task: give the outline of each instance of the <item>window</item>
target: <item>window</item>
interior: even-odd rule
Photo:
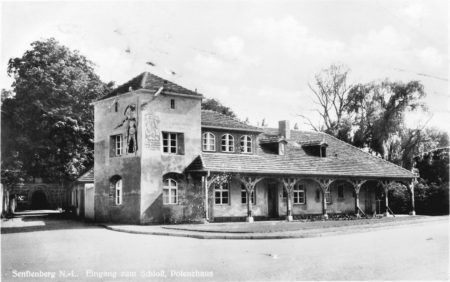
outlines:
[[[123,155],[123,138],[122,134],[118,134],[120,135],[115,135],[111,137],[112,149],[112,156],[119,156]]]
[[[171,109],[175,109],[175,100],[173,99],[170,100],[170,105]]]
[[[176,133],[162,132],[163,151],[164,153],[173,154],[184,154],[184,134],[180,133]]]
[[[243,204],[247,204],[247,192],[244,184],[241,184],[241,203]],[[255,187],[251,194],[251,203],[254,205],[256,202],[256,187]]]
[[[245,135],[240,138],[240,151],[243,153],[251,153],[252,151],[252,140],[250,136],[246,135]]]
[[[119,105],[117,101],[114,103],[115,112],[118,112],[118,107]]]
[[[329,190],[325,192],[325,196],[326,202],[327,204],[331,204],[332,202],[331,192]]]
[[[234,152],[234,138],[233,136],[229,134],[226,134],[222,136],[221,143],[221,148],[223,152]]]
[[[305,193],[304,186],[302,185],[296,184],[294,187],[293,194],[294,198],[293,203],[296,204],[304,204],[306,203],[305,198]]]
[[[325,146],[321,146],[320,149],[320,157],[326,157],[326,147]]]
[[[178,196],[177,189],[178,191],[177,183],[176,181],[170,178],[163,180],[163,204],[177,204],[178,202]]]
[[[344,186],[343,184],[339,184],[337,187],[338,193],[338,198],[344,198]]]
[[[116,181],[114,185],[115,189],[115,204],[117,205],[121,205],[122,203],[122,195],[123,197],[122,188],[122,179],[120,179]]]
[[[215,151],[215,135],[209,132],[205,132],[207,133],[203,133],[202,137],[203,151]]]
[[[216,185],[215,186],[215,203],[216,205],[229,204],[229,188],[228,183],[222,183],[224,184]]]

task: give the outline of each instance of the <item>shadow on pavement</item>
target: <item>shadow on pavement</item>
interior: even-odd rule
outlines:
[[[25,232],[46,231],[52,230],[75,229],[101,228],[94,223],[75,218],[73,216],[64,214],[56,214],[34,213],[36,214],[22,215],[7,219],[2,219],[1,224],[1,234],[20,233]]]

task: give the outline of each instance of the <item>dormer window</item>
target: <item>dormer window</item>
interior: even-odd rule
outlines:
[[[278,154],[281,155],[285,155],[285,143],[283,142],[279,142],[278,147],[279,151],[278,149]]]
[[[312,156],[325,157],[326,157],[326,150],[328,146],[328,144],[323,140],[321,141],[312,141],[304,142],[302,145],[302,147],[307,154]]]
[[[320,157],[326,157],[326,146],[321,146],[320,149]]]

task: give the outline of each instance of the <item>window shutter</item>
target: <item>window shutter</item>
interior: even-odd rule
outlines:
[[[179,133],[178,135],[177,133],[177,143],[178,149],[177,147],[178,154],[183,155],[185,154],[184,145],[185,147],[184,142],[184,135],[183,133]]]
[[[303,185],[304,197],[304,202],[306,205],[307,201],[307,192],[306,185]]]
[[[110,136],[109,149],[109,155],[110,157],[114,157],[115,155],[115,140],[114,136]]]

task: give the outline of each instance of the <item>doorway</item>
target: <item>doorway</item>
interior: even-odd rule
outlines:
[[[277,218],[279,217],[278,210],[278,185],[275,183],[269,183],[268,186],[268,217],[271,218]]]
[[[37,190],[32,194],[31,203],[31,209],[36,210],[48,209],[48,205],[47,198],[45,194],[42,190]]]

